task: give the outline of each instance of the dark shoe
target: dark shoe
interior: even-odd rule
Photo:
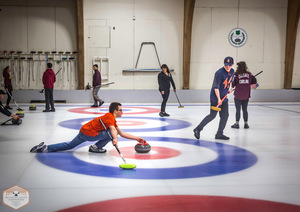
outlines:
[[[250,128],[249,127],[249,126],[246,122],[244,125],[245,130],[246,129]]]
[[[230,127],[232,128],[239,129],[239,124],[235,123],[235,124]]]
[[[164,117],[164,113],[162,111],[161,113],[160,111],[159,116]]]
[[[40,144],[33,147],[30,151],[32,153],[42,153],[45,149],[47,146],[43,143],[45,142],[41,142]]]
[[[55,109],[51,109],[50,112],[55,112]]]
[[[104,101],[100,101],[99,103],[99,107],[101,107],[104,103]]]
[[[195,138],[199,140],[200,138],[200,131],[199,130],[195,128],[193,131],[194,133]]]
[[[104,153],[108,150],[102,148],[100,149],[96,147],[98,146],[94,145],[91,145],[89,148],[89,152],[96,153]]]
[[[5,109],[10,109],[8,110],[14,109],[9,106],[5,106]]]
[[[164,112],[163,115],[168,117],[169,116],[170,116],[168,113]]]
[[[227,140],[231,139],[230,138],[222,134],[221,135],[217,134],[216,133],[215,139]]]
[[[90,107],[98,107],[98,105],[93,105]]]
[[[43,110],[43,112],[50,112],[50,110]]]

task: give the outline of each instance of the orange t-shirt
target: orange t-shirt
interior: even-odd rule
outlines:
[[[98,117],[85,124],[81,127],[80,132],[81,132],[86,135],[92,137],[94,137],[98,135],[100,131],[103,131],[104,129],[99,119],[101,119],[107,129],[109,129],[109,126],[113,126],[118,127],[114,115],[111,113],[106,113],[105,115]]]

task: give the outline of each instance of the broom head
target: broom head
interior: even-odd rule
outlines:
[[[221,111],[221,108],[213,106],[211,106],[211,110],[217,111]]]

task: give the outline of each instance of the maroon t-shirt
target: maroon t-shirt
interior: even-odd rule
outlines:
[[[246,100],[250,98],[251,84],[255,84],[256,84],[256,79],[250,72],[247,72],[239,75],[235,74],[234,77],[234,79],[232,83],[232,87],[235,87],[234,95],[236,99],[241,100]],[[251,79],[254,78],[255,80],[252,81],[252,83],[251,83]]]
[[[11,88],[12,89],[11,77],[9,73],[7,71],[4,76],[4,79],[5,89],[7,89]]]

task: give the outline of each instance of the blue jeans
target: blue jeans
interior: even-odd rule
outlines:
[[[93,88],[93,93],[94,105],[98,105],[98,102],[103,101],[98,97],[98,93],[101,87],[102,86],[98,86]]]
[[[52,152],[63,151],[67,150],[72,149],[77,146],[78,146],[86,141],[98,141],[98,142],[94,144],[99,148],[103,148],[111,139],[110,138],[105,131],[100,131],[98,135],[93,137],[88,136],[80,132],[79,133],[71,142],[66,142],[50,145],[47,146],[47,148],[48,152]],[[110,134],[110,130],[108,130],[109,132]]]

